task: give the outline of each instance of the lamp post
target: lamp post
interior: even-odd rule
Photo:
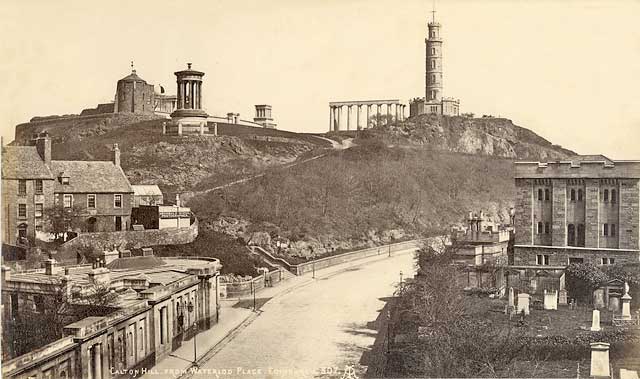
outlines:
[[[388,256],[391,257],[391,246],[389,243],[388,248]]]
[[[194,354],[193,365],[198,368],[197,363],[197,345],[196,338],[198,330],[198,325],[197,321],[194,316],[191,316],[194,320],[195,321],[193,326],[194,330]],[[188,306],[187,304],[187,309],[190,315],[194,310],[194,306],[192,301],[189,301]]]
[[[310,247],[313,254],[312,274],[312,279],[315,279],[315,266],[316,254],[312,247]]]
[[[403,273],[401,270],[399,274],[400,278],[400,283],[399,281],[400,289],[400,293],[402,293],[403,281]]]

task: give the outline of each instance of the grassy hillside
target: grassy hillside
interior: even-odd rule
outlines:
[[[315,254],[328,250],[368,244],[384,231],[401,230],[406,234],[430,233],[460,222],[466,211],[480,208],[504,219],[514,196],[511,160],[493,157],[448,153],[425,149],[408,149],[401,147],[390,147],[374,139],[345,151],[337,151],[324,158],[288,169],[270,170],[265,176],[225,191],[195,196],[189,204],[204,222],[228,216],[251,220],[254,228],[287,237],[294,241],[306,241],[312,244]]]

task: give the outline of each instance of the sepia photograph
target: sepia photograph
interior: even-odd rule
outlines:
[[[0,86],[1,188],[0,377],[8,379],[133,379],[597,378],[640,379],[640,0],[111,0],[4,0],[0,2]]]

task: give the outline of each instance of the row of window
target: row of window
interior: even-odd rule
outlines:
[[[616,236],[617,231],[616,224],[603,223],[602,234],[604,236]],[[550,222],[537,222],[537,234],[550,234],[551,230],[550,229]],[[567,226],[568,230],[569,238],[575,233],[575,227],[572,223]],[[578,234],[584,233],[584,224],[578,224]]]
[[[27,180],[19,180],[18,183],[18,195],[21,196],[26,196],[27,192]],[[35,194],[42,194],[43,192],[43,180],[37,179],[39,180],[35,180]]]
[[[609,189],[605,189],[603,192],[603,202],[610,202],[613,204],[617,203],[617,192],[614,188],[609,191]],[[577,190],[571,189],[569,193],[569,197],[570,201],[575,201],[582,202],[584,197],[582,188]],[[538,189],[537,197],[538,201],[549,201],[551,196],[550,195],[550,189]]]
[[[547,254],[538,254],[536,257],[536,265],[550,265],[550,256]],[[611,265],[615,264],[615,258],[607,257],[602,257],[600,260],[600,264],[605,265]],[[583,263],[583,258],[569,258],[569,263]]]
[[[23,219],[27,218],[27,204],[22,203],[18,205],[17,213],[19,218]],[[39,218],[43,216],[43,204],[41,203],[36,203],[35,206],[35,218]]]
[[[73,194],[63,194],[63,204],[64,208],[71,208],[73,205]],[[87,203],[86,207],[90,209],[96,209],[96,194],[87,194]],[[114,208],[122,208],[122,194],[114,194],[114,199],[113,204]]]

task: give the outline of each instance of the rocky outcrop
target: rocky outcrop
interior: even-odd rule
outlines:
[[[388,133],[397,140],[400,138],[408,144],[423,145],[438,149],[443,149],[454,152],[489,155],[493,156],[518,159],[535,159],[546,160],[566,157],[576,153],[555,145],[531,131],[513,124],[511,120],[503,118],[484,117],[484,118],[453,117],[430,115],[420,115],[409,119],[399,124],[383,128],[383,133]]]

